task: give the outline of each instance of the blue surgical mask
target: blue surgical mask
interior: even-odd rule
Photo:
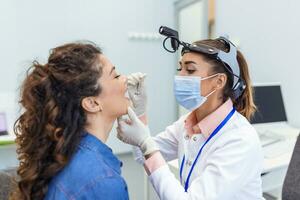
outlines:
[[[206,96],[202,96],[201,93],[201,81],[204,80],[214,77],[218,75],[218,73],[204,78],[202,78],[198,76],[175,76],[174,81],[174,91],[177,102],[186,109],[190,111],[192,111],[196,109],[202,105],[206,102],[208,97],[216,91],[214,90]]]

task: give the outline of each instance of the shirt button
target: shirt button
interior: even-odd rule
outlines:
[[[189,139],[189,135],[187,134],[183,137],[187,140]]]
[[[193,141],[197,141],[197,137],[195,135],[193,138]]]

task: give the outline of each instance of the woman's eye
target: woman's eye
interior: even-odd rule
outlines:
[[[115,77],[117,80],[120,76],[121,75],[116,75]]]

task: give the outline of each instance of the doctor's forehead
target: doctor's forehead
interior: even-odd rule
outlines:
[[[185,53],[181,58],[179,61],[179,64],[183,65],[192,64],[202,64],[204,61],[203,56],[199,54],[195,53]]]

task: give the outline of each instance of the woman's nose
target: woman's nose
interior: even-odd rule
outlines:
[[[127,76],[123,75],[121,76],[124,77],[124,81],[127,86],[128,80]]]

